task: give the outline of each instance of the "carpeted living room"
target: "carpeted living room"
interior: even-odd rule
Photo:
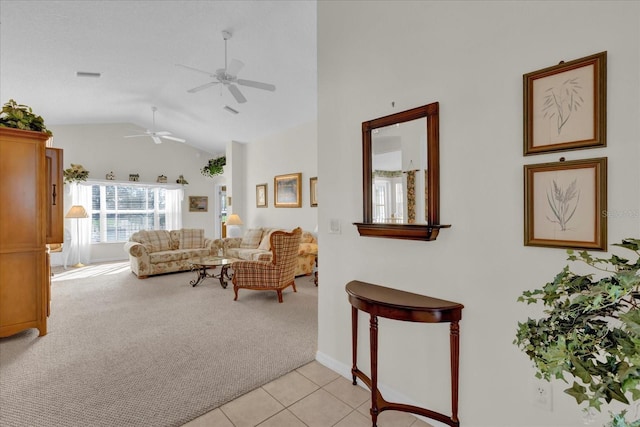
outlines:
[[[1,340],[0,370],[2,401],[0,416],[3,425],[12,426],[179,426],[314,360],[317,340],[317,288],[309,276],[296,278],[297,292],[285,291],[286,304],[278,304],[273,292],[246,292],[233,302],[233,290],[221,288],[217,280],[207,279],[195,287],[190,285],[194,272],[185,272],[160,275],[141,280],[131,273],[128,261],[98,264],[72,269],[55,268],[52,283],[52,313],[46,338],[39,339],[34,328]]]

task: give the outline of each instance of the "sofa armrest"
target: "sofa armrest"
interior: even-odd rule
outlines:
[[[229,248],[239,248],[242,238],[232,238],[227,238],[217,239],[213,240],[211,249],[211,253],[214,255],[218,254],[219,249],[223,249],[223,253],[226,257],[228,247]]]
[[[208,250],[210,255],[214,255],[214,256],[218,254],[218,249],[214,244],[216,240],[204,237],[204,243],[203,247]]]
[[[300,256],[311,255],[317,255],[318,253],[318,247],[317,243],[301,243],[299,247],[298,255]]]
[[[139,243],[137,242],[129,241],[124,244],[124,251],[130,255],[137,258],[148,257],[150,252],[152,252],[150,247],[148,245]]]

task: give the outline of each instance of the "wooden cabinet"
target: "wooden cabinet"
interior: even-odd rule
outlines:
[[[48,156],[45,143],[49,136],[43,133],[4,128],[0,128],[0,210],[0,337],[8,336],[29,328],[38,328],[40,336],[47,334],[47,317],[49,312],[50,282],[48,255],[46,251],[46,243],[61,243],[63,235],[63,220],[62,191],[60,184],[62,180],[62,150],[51,150]],[[56,185],[56,204],[53,206],[53,184]]]

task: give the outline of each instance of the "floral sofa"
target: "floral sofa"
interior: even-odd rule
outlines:
[[[227,257],[253,261],[270,259],[271,254],[270,247],[270,236],[272,232],[283,229],[277,228],[266,228],[256,228],[247,230],[245,234],[242,238],[237,237],[218,239],[214,240],[212,251],[219,254],[221,253]],[[311,275],[314,269],[315,261],[318,251],[317,240],[311,232],[303,231],[297,258],[297,262],[295,276],[307,275]],[[265,254],[268,257],[260,257]]]
[[[190,270],[192,260],[216,254],[212,249],[214,240],[204,237],[204,229],[182,229],[178,230],[145,230],[134,233],[128,242],[124,244],[124,249],[129,255],[131,270],[141,280],[151,275]]]

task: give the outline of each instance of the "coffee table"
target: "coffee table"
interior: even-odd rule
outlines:
[[[191,261],[192,266],[191,269],[196,272],[197,277],[189,283],[194,287],[207,277],[219,279],[222,288],[227,288],[227,280],[232,280],[232,275],[229,274],[229,267],[231,267],[234,262],[241,261],[235,258],[215,257],[204,257],[197,260]],[[213,273],[208,273],[206,269],[214,269],[219,266],[221,267],[219,274]]]

